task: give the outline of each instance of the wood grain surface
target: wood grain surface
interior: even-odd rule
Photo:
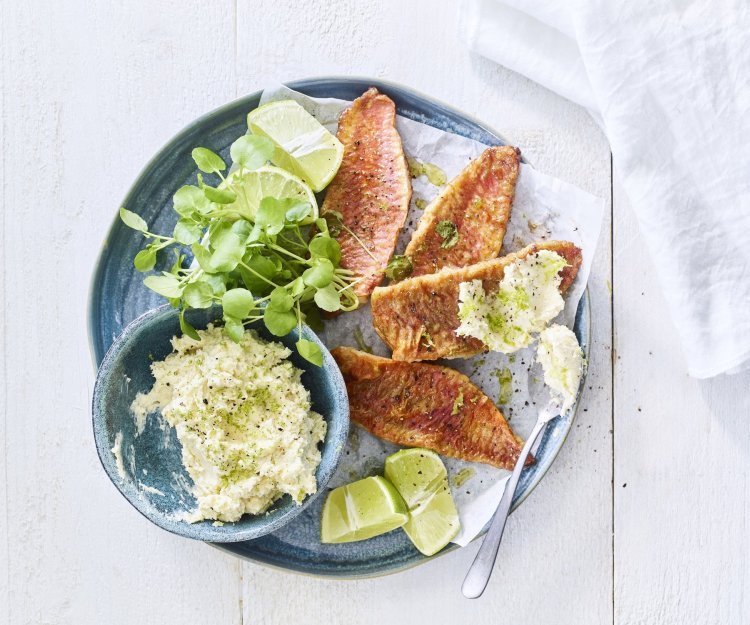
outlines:
[[[0,255],[1,396],[0,506],[0,622],[11,624],[280,624],[379,623],[598,625],[604,623],[743,624],[750,613],[749,537],[750,376],[734,376],[699,382],[688,377],[667,312],[627,201],[613,180],[608,142],[585,111],[519,76],[467,52],[460,38],[455,5],[451,0],[365,3],[346,0],[308,2],[217,0],[102,2],[36,0],[0,3],[2,241]],[[538,488],[510,519],[495,575],[483,599],[471,602],[460,597],[460,583],[477,547],[472,546],[405,573],[373,580],[342,582],[312,579],[269,570],[163,532],[138,515],[107,480],[93,449],[89,407],[94,376],[86,333],[86,298],[93,264],[119,203],[142,166],[172,135],[198,115],[272,82],[329,74],[374,76],[402,83],[465,110],[503,133],[536,167],[606,199],[609,208],[590,282],[593,333],[589,379],[577,420],[562,453]]]

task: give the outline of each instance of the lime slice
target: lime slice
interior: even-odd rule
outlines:
[[[294,100],[283,100],[266,104],[249,113],[248,118],[248,126],[252,133],[269,138],[277,145],[272,160],[275,164],[294,173],[303,179],[317,192],[325,188],[335,175],[342,161],[344,148],[340,141]]]
[[[447,472],[443,463],[437,454],[428,449],[402,449],[386,459],[385,466],[385,475],[398,490],[409,508],[410,518],[403,528],[417,549],[425,555],[429,556],[439,552],[459,532],[460,524],[457,511],[449,488]]]
[[[309,202],[312,206],[312,213],[303,223],[312,223],[318,216],[318,205],[314,194],[308,185],[297,176],[283,169],[268,165],[252,171],[243,171],[240,179],[238,171],[231,173],[226,180],[238,191],[238,198],[232,204],[226,205],[227,209],[236,211],[246,219],[253,221],[261,201],[266,197],[272,197],[277,199],[296,198]],[[221,187],[225,187],[226,183],[222,183]]]
[[[321,542],[326,543],[340,543],[364,540],[390,531],[404,525],[409,517],[405,503],[393,485],[380,475],[363,479],[335,489],[330,492],[323,507],[321,523]]]

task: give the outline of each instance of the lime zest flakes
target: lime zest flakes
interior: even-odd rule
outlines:
[[[413,271],[413,264],[410,256],[404,255],[394,255],[389,262],[386,268],[385,275],[390,279],[396,281],[400,281],[410,276]]]
[[[451,414],[452,416],[457,415],[460,411],[464,404],[464,399],[463,392],[464,391],[460,390],[455,399],[453,405]]]
[[[361,327],[358,325],[353,328],[353,335],[354,339],[357,344],[359,350],[371,354],[373,353],[372,346],[365,342]]]
[[[454,475],[452,479],[452,483],[454,487],[459,488],[462,486],[476,474],[476,469],[469,467],[465,467],[459,471]]]
[[[456,225],[452,222],[448,220],[442,220],[437,224],[435,229],[437,233],[443,240],[440,247],[444,249],[449,249],[455,246],[459,240],[459,233]]]
[[[512,398],[513,393],[512,374],[511,370],[507,367],[500,369],[494,369],[493,374],[498,381],[499,388],[498,401],[499,405],[505,405],[509,403]]]
[[[407,161],[411,177],[418,178],[424,175],[432,185],[439,187],[445,185],[447,181],[447,177],[444,171],[436,165],[424,162],[412,157],[407,157]]]
[[[434,342],[429,332],[423,330],[420,340],[420,345],[424,346],[427,351],[431,351],[434,347]]]

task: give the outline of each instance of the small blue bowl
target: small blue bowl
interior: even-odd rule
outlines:
[[[149,391],[154,382],[150,367],[151,361],[164,359],[172,350],[171,337],[181,334],[177,310],[165,305],[142,315],[128,325],[110,347],[99,369],[93,395],[93,424],[96,446],[102,464],[109,477],[128,501],[149,520],[168,531],[193,539],[216,542],[234,542],[251,540],[277,530],[301,513],[323,490],[336,468],[346,443],[349,426],[349,410],[345,384],[337,365],[329,352],[312,330],[303,325],[302,336],[318,345],[324,354],[323,366],[319,367],[302,359],[293,347],[299,337],[296,330],[282,338],[272,336],[260,322],[249,326],[264,340],[281,342],[292,350],[291,363],[303,370],[302,381],[311,394],[312,408],[323,416],[327,423],[327,433],[323,444],[321,462],[317,469],[317,492],[298,505],[286,494],[263,515],[245,515],[237,522],[214,526],[212,521],[189,523],[180,519],[182,514],[195,508],[196,502],[190,491],[192,482],[181,461],[181,446],[174,431],[157,415],[150,415],[142,433],[136,437],[135,424],[130,405],[138,393]],[[188,311],[187,319],[200,330],[221,319],[221,308]],[[119,451],[119,460],[113,452],[115,446]]]

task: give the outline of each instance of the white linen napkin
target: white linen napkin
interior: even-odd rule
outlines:
[[[742,0],[658,0],[624,3],[607,0],[573,0],[567,3],[536,0],[465,0],[460,7],[464,32],[470,49],[530,78],[589,109],[609,138],[616,168],[650,250],[683,347],[690,375],[702,378],[739,370],[750,364],[750,104],[750,4]]]

